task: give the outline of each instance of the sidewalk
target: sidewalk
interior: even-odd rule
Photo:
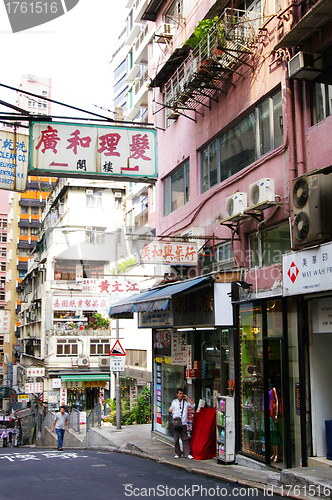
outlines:
[[[322,465],[295,469],[287,469],[280,471],[271,468],[257,469],[253,462],[253,468],[236,465],[221,465],[214,459],[200,461],[196,460],[174,459],[174,451],[173,447],[157,438],[151,431],[151,424],[125,426],[118,430],[112,426],[106,426],[91,429],[94,433],[108,441],[109,446],[89,446],[94,448],[126,453],[152,460],[174,467],[187,470],[194,473],[208,476],[217,480],[221,480],[247,487],[255,488],[267,492],[268,487],[270,494],[278,494],[288,497],[300,499],[327,498],[332,498],[332,461],[321,461]]]

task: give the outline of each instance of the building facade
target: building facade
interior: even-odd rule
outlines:
[[[156,184],[156,235],[165,241],[175,241],[179,237],[201,238],[198,266],[186,267],[186,278],[223,271],[226,281],[233,272],[232,287],[234,346],[234,388],[236,416],[236,451],[241,464],[251,459],[263,464],[284,467],[304,466],[317,455],[324,456],[324,421],[330,410],[317,388],[325,374],[316,367],[321,346],[326,345],[315,325],[308,294],[321,292],[327,302],[315,305],[315,311],[331,306],[327,290],[310,288],[288,294],[287,280],[296,282],[302,268],[282,259],[291,252],[301,256],[304,248],[323,245],[331,240],[332,233],[327,214],[331,208],[329,197],[331,153],[329,135],[331,128],[331,68],[330,1],[320,0],[298,5],[285,1],[263,3],[259,1],[237,2],[176,0],[152,1],[135,3],[153,36],[148,46],[149,102],[149,122],[154,121],[158,134],[158,180]],[[155,380],[154,429],[158,431],[160,419],[158,386],[170,363],[181,374],[168,382],[168,388],[174,395],[178,382],[192,386],[195,400],[208,399],[204,384],[192,384],[185,367],[167,354],[163,357],[154,352]],[[232,383],[232,375],[218,348],[219,367],[214,377],[214,391],[224,393],[222,371],[226,369],[226,378]],[[274,387],[280,401],[277,427],[270,425],[271,392]],[[193,350],[191,362],[208,364],[201,337]],[[172,342],[174,322],[164,322],[159,327]],[[222,333],[215,324],[216,345],[223,346]],[[313,259],[328,259],[329,251],[321,252]],[[180,329],[189,331],[193,325],[184,320]],[[214,302],[214,308],[222,308],[222,303]],[[325,410],[317,411],[317,403]]]

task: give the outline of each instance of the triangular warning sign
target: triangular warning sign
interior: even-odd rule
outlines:
[[[111,350],[110,349],[109,355],[116,356],[126,356],[126,353],[120,343],[117,339],[114,345]]]

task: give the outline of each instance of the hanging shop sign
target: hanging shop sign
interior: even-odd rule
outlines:
[[[29,152],[28,149],[29,137],[24,135],[1,131],[0,134],[0,189],[25,192],[26,188]]]
[[[115,278],[91,279],[82,278],[82,292],[106,294],[121,294],[119,295],[130,293],[140,292],[140,282],[137,278],[114,277]]]
[[[27,369],[27,374],[26,372],[27,377],[44,377],[45,375],[45,368],[43,367],[30,367],[28,368]]]
[[[138,322],[138,328],[155,328],[168,326],[172,326],[173,322],[172,315],[172,311],[168,310],[165,311],[161,310],[160,311],[142,312],[139,313]]]
[[[198,260],[197,255],[197,243],[170,242],[172,243],[158,241],[145,244],[144,244],[140,252],[139,260],[143,263],[183,265],[197,265]]]
[[[29,383],[25,384],[25,393],[29,394],[34,393],[39,393],[43,392],[43,383],[41,382],[36,382],[32,383]]]
[[[332,289],[332,244],[328,243],[315,248],[290,253],[283,256],[283,296],[291,296],[301,294],[306,294],[319,292]]]
[[[52,297],[52,307],[54,311],[59,310],[85,311],[108,310],[110,306],[109,297],[107,296],[103,297],[95,296],[81,296],[73,297],[66,295],[56,295]]]
[[[29,394],[18,394],[17,397],[17,401],[18,403],[23,402],[29,402]]]
[[[10,312],[11,311],[2,309],[1,311],[0,309],[0,333],[5,334],[9,334],[10,322]]]
[[[48,174],[60,177],[90,177],[94,179],[145,182],[147,178],[152,179],[157,177],[156,160],[156,131],[151,128],[143,128],[87,125],[81,123],[33,122],[31,126],[30,152],[29,172],[33,175]]]

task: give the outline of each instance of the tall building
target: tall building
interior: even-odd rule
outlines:
[[[8,203],[9,199],[9,192],[2,190],[0,192],[0,313],[1,317],[0,340],[0,385],[2,385],[3,371],[3,351],[4,339],[7,329],[4,324],[5,316],[6,303],[5,298],[6,274],[7,236]]]
[[[274,2],[248,1],[181,0],[129,2],[148,25],[149,123],[154,121],[157,131],[158,180],[156,184],[156,236],[172,243],[184,236],[200,239],[197,265],[187,265],[187,282],[160,289],[149,296],[149,307],[165,319],[154,328],[151,320],[154,347],[154,402],[153,429],[171,440],[167,409],[178,385],[183,385],[197,402],[203,398],[207,405],[216,406],[217,394],[235,393],[236,460],[242,464],[258,462],[279,467],[298,467],[326,454],[324,435],[325,423],[332,411],[332,404],[322,389],[328,377],[332,345],[330,340],[332,328],[329,316],[332,304],[329,262],[332,258],[331,194],[331,98],[332,38],[329,1],[321,0],[295,4],[286,0]],[[270,384],[277,388],[281,403],[277,425],[269,425]],[[136,296],[122,307],[129,311],[140,310],[140,322],[149,314]],[[225,461],[228,453],[219,433],[216,444],[218,460]],[[219,294],[219,284],[230,286],[227,293]],[[190,357],[177,356],[190,351]],[[169,258],[175,260],[175,252]]]
[[[20,357],[20,348],[19,344],[20,332],[20,323],[18,317],[21,305],[18,295],[18,287],[28,269],[28,261],[38,239],[42,213],[45,206],[46,200],[56,182],[56,178],[29,176],[25,193],[11,192],[9,196],[8,225],[7,253],[6,262],[6,307],[10,312],[10,333],[4,344],[4,383],[10,386],[16,386],[16,364]],[[23,75],[20,87],[21,91],[17,96],[17,106],[37,115],[51,115],[51,103],[44,98],[51,98],[51,79],[32,75]],[[36,95],[36,97],[24,94],[24,90]]]

